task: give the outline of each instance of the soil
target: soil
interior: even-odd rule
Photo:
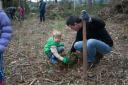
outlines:
[[[72,66],[54,65],[50,64],[49,60],[48,59],[44,54],[42,50],[43,45],[47,39],[49,37],[52,30],[53,29],[49,27],[50,24],[54,24],[55,20],[46,20],[46,22],[39,23],[39,21],[37,17],[33,17],[27,19],[20,23],[21,22],[15,21],[13,23],[13,27],[14,31],[13,33],[13,37],[4,55],[5,64],[6,80],[6,85],[83,85],[83,78],[82,80],[83,73],[83,69],[82,62],[80,62]],[[123,28],[127,27],[126,26],[126,25],[113,22],[111,21],[113,20],[107,20],[106,23],[106,29],[108,30],[114,41],[114,45],[113,49],[111,53],[104,56],[104,57],[98,65],[94,68],[88,70],[88,77],[86,81],[87,84],[88,82],[88,85],[127,85],[128,83],[128,57],[128,38],[127,34],[124,34]],[[75,36],[75,32],[69,29],[65,26],[64,42],[66,47],[66,51],[69,51],[73,40],[74,40]]]

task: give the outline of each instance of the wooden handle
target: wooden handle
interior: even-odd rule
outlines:
[[[83,77],[85,81],[87,78],[87,46],[86,33],[86,21],[85,20],[81,21],[83,22]]]

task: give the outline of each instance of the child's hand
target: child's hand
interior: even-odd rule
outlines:
[[[65,56],[66,57],[64,57],[62,62],[65,64],[68,64],[69,62],[69,58]]]

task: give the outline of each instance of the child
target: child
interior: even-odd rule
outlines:
[[[23,6],[19,6],[21,7],[18,7],[19,16],[20,20],[24,20],[25,14],[25,8]]]
[[[46,55],[47,55],[49,59],[52,64],[56,64],[58,60],[62,61],[65,65],[66,64],[70,61],[69,60],[67,57],[63,57],[58,54],[61,53],[64,51],[64,45],[61,41],[61,37],[62,35],[60,31],[54,30],[53,32],[53,36],[48,39],[44,47],[44,51]]]
[[[2,5],[2,1],[0,0],[0,85],[4,85],[3,81],[4,83],[4,67],[3,60],[4,62],[3,58],[3,54],[5,50],[5,49],[8,45],[9,42],[11,38],[12,32],[12,28],[11,23],[8,17],[4,11],[3,12]]]

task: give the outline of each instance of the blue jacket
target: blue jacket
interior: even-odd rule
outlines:
[[[2,10],[0,10],[0,53],[3,53],[9,42],[11,38],[12,32],[13,31],[12,28],[11,23],[8,17],[4,11]]]

